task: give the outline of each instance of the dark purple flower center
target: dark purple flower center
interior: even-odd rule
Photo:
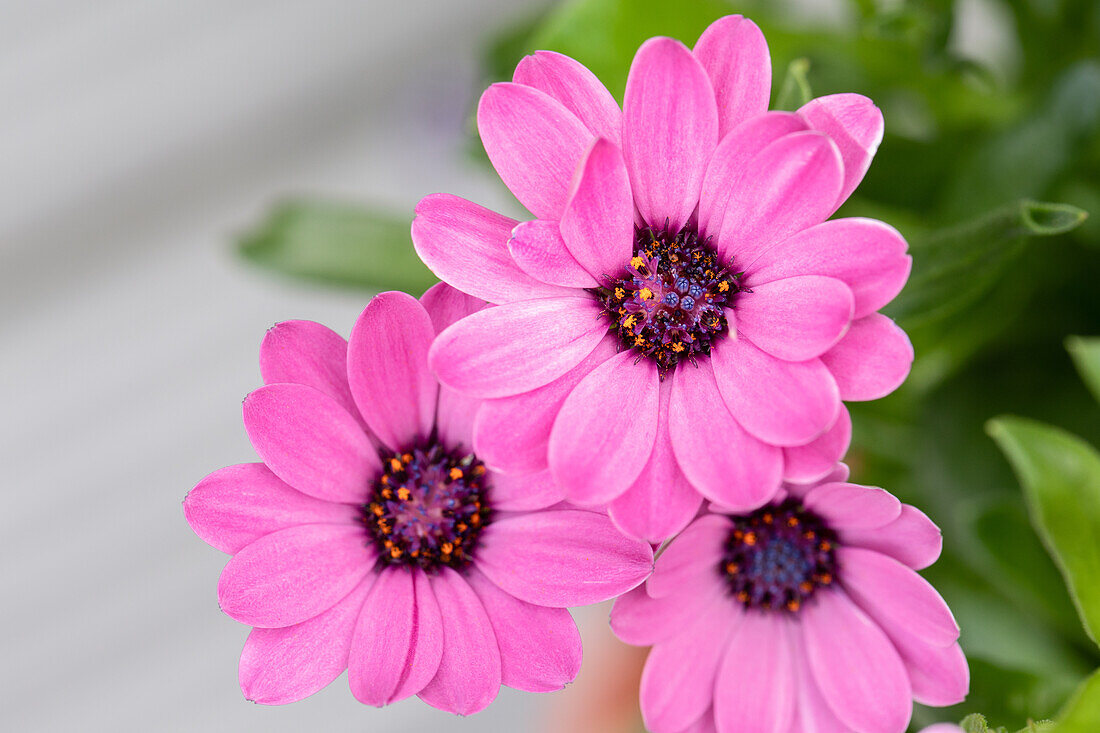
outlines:
[[[490,520],[485,467],[472,453],[450,450],[433,441],[428,446],[383,458],[384,472],[372,485],[369,501],[362,506],[362,519],[379,551],[382,562],[394,565],[405,565],[430,570],[445,566],[460,570],[470,562],[482,531]]]
[[[669,371],[685,360],[692,362],[700,355],[709,355],[713,341],[725,335],[728,329],[724,308],[731,307],[738,291],[740,274],[731,274],[706,241],[701,241],[693,230],[686,228],[675,234],[649,228],[636,229],[634,255],[619,277],[592,291],[604,308],[604,313],[623,347],[632,349],[655,362],[663,379]]]
[[[834,584],[836,577],[836,535],[817,515],[806,509],[796,500],[787,499],[780,503],[766,506],[746,516],[731,517],[733,527],[726,542],[719,570],[726,579],[736,600],[750,608],[796,612],[821,588]]]

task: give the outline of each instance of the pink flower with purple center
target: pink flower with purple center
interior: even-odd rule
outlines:
[[[869,100],[853,93],[817,98],[795,113],[767,111],[771,79],[768,48],[757,26],[736,15],[712,23],[691,51],[673,38],[652,38],[640,47],[631,67],[622,108],[587,68],[563,55],[541,51],[520,61],[512,83],[494,84],[482,95],[477,122],[489,159],[517,199],[538,218],[521,223],[451,195],[437,194],[421,200],[411,232],[419,255],[442,280],[493,305],[443,331],[433,347],[432,364],[443,384],[484,400],[474,423],[474,445],[485,464],[506,473],[549,470],[574,503],[609,506],[610,515],[624,532],[656,543],[686,526],[705,498],[729,508],[748,511],[770,501],[783,481],[811,482],[827,474],[848,448],[851,425],[841,400],[869,400],[888,394],[906,378],[914,354],[905,333],[877,311],[900,291],[911,268],[906,243],[894,228],[869,218],[828,219],[859,184],[883,135],[883,117]]]
[[[419,301],[402,293],[385,293],[372,300],[356,324],[349,342],[316,322],[292,321],[272,327],[261,345],[261,370],[265,385],[245,398],[244,421],[249,438],[263,462],[228,467],[206,477],[184,500],[185,516],[195,532],[212,546],[232,554],[217,586],[220,607],[235,620],[253,626],[240,660],[240,684],[247,699],[266,704],[292,703],[320,690],[347,669],[352,693],[363,703],[382,706],[415,694],[437,708],[465,715],[482,709],[496,697],[501,684],[532,692],[559,689],[577,675],[581,658],[580,637],[566,607],[614,598],[641,583],[652,569],[652,550],[646,543],[624,537],[604,514],[562,507],[561,493],[547,473],[504,476],[488,468],[471,448],[474,401],[438,384],[427,366],[428,349],[437,332],[485,304],[440,283]]]
[[[936,707],[962,702],[969,686],[969,669],[958,642],[959,630],[943,598],[916,572],[937,560],[942,544],[939,530],[924,514],[883,490],[847,483],[844,467],[812,487],[787,484],[773,500],[749,513],[710,513],[697,518],[658,555],[654,572],[646,584],[617,599],[611,615],[612,630],[627,643],[652,646],[642,677],[641,706],[648,729],[656,733],[829,731],[867,733],[902,733],[909,724],[913,700]]]

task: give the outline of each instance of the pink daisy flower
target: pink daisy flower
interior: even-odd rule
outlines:
[[[618,599],[611,613],[612,630],[626,643],[653,646],[643,672],[640,701],[646,724],[654,733],[720,731],[903,733],[909,724],[913,700],[935,707],[959,703],[968,692],[969,674],[953,616],[939,594],[916,572],[937,560],[943,543],[938,529],[924,514],[883,490],[846,483],[847,467],[842,467],[824,482],[808,487],[787,486],[769,503],[747,514],[707,514],[695,520],[664,549],[647,584]]]
[[[914,354],[904,332],[876,311],[899,293],[911,268],[906,243],[894,228],[869,218],[827,220],[861,180],[884,133],[880,111],[862,95],[844,94],[815,99],[796,113],[767,112],[771,80],[768,46],[756,25],[736,15],[712,23],[692,50],[670,38],[652,38],[640,47],[631,67],[622,110],[590,70],[560,53],[539,52],[520,61],[513,82],[492,85],[481,98],[477,124],[488,155],[504,182],[537,219],[521,223],[454,196],[435,194],[420,201],[411,233],[420,257],[444,282],[499,306],[479,312],[442,333],[432,349],[432,365],[443,383],[486,400],[475,419],[475,446],[486,464],[510,473],[549,469],[575,503],[610,506],[610,515],[624,532],[656,543],[688,524],[705,497],[737,510],[758,507],[775,495],[782,480],[810,482],[828,473],[849,445],[850,422],[840,400],[875,400],[904,381]]]
[[[240,660],[240,684],[247,699],[266,704],[293,703],[321,689],[347,669],[351,691],[361,702],[381,707],[414,694],[439,709],[466,715],[482,709],[496,697],[501,684],[529,691],[557,690],[576,676],[581,660],[580,635],[566,607],[610,599],[640,584],[652,569],[651,547],[624,537],[604,514],[559,507],[560,494],[548,475],[503,476],[488,469],[470,449],[474,402],[437,383],[427,367],[428,349],[438,330],[485,305],[440,283],[419,301],[401,292],[384,293],[373,299],[356,323],[349,343],[326,327],[305,320],[282,323],[269,330],[261,345],[260,362],[265,385],[247,396],[243,409],[246,432],[263,462],[231,466],[207,476],[184,500],[185,515],[193,530],[210,545],[233,555],[218,581],[218,599],[223,612],[252,627]]]

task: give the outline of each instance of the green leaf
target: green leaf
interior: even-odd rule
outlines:
[[[1080,623],[1071,602],[1052,562],[1029,523],[1027,515],[1017,500],[999,500],[986,503],[973,518],[971,535],[984,551],[977,553],[984,561],[983,566],[989,570],[988,580],[1002,592],[1029,613],[1036,615],[1057,626],[1067,635],[1072,637],[1080,634]]]
[[[1090,676],[1079,688],[1060,713],[1052,733],[1094,733],[1100,729],[1100,670]]]
[[[1004,452],[1018,475],[1036,530],[1061,571],[1089,638],[1096,641],[1100,632],[1100,454],[1081,439],[1057,428],[1021,418],[1007,416],[991,420],[986,429]]]
[[[1069,232],[1084,222],[1088,216],[1088,212],[1068,204],[1048,203],[1025,200],[1021,202],[1021,219],[1023,223],[1031,233],[1040,236],[1049,236]]]
[[[434,276],[419,260],[411,244],[409,219],[351,205],[316,201],[290,201],[278,204],[255,229],[239,238],[239,251],[246,259],[283,274],[323,283],[377,290],[399,289],[418,294],[435,282]]]
[[[792,60],[787,68],[787,73],[781,86],[777,100],[773,108],[779,110],[796,110],[809,102],[813,97],[808,78],[808,74],[810,67],[810,60],[804,57]]]
[[[1080,375],[1095,397],[1100,401],[1100,337],[1087,338],[1078,336],[1072,336],[1066,339],[1066,347],[1072,357]]]

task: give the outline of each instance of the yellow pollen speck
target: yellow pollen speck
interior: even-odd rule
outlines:
[[[750,546],[755,546],[757,539],[755,533],[750,531],[745,534],[743,539],[744,543]]]
[[[635,339],[635,345],[640,347],[645,345],[646,341],[644,337],[639,335]]]
[[[480,514],[476,514],[476,513],[471,516],[469,520],[471,524],[476,525],[480,524],[481,520]]]
[[[812,583],[805,581],[800,584],[800,588],[803,592],[808,593],[813,589]]]
[[[406,453],[401,456],[403,463],[407,464],[411,462],[413,458],[412,454]]]
[[[678,342],[674,342],[671,347],[673,351],[679,353],[684,351],[685,347],[682,343]]]
[[[467,530],[469,526],[464,523],[457,523],[456,528],[459,532],[463,532]]]
[[[648,300],[653,298],[653,292],[648,288],[642,288],[639,292],[640,297],[644,300]]]
[[[372,504],[371,507],[372,512],[377,516],[382,516],[384,512],[383,508],[377,504]]]
[[[624,289],[620,287],[616,287],[614,292],[615,298],[620,300],[625,297],[625,293]]]
[[[441,550],[442,554],[447,555],[452,554],[454,547],[451,542],[446,542],[441,545]]]
[[[391,548],[394,547],[394,543],[390,540],[386,540],[383,545],[387,548]]]
[[[820,578],[820,582],[825,585],[831,584],[832,578],[831,574],[825,573]]]
[[[622,326],[627,329],[632,329],[636,319],[634,315],[630,315],[622,322]]]
[[[459,467],[455,467],[450,470],[449,474],[452,480],[457,480],[463,477],[463,472]]]
[[[819,546],[820,551],[829,551],[832,546],[830,542],[826,541],[822,541]]]
[[[812,530],[808,530],[803,534],[804,538],[808,540],[812,540],[816,537],[816,533]]]
[[[408,489],[404,487],[400,487],[397,492],[398,498],[403,501],[409,500],[410,493]]]
[[[394,547],[390,549],[390,554],[392,558],[399,558],[403,554],[401,548]]]
[[[721,281],[718,286],[719,291],[724,292],[728,291],[730,287],[728,281]]]
[[[393,494],[392,490],[390,488],[386,488],[381,492],[384,499],[388,499],[392,498]]]
[[[484,465],[478,464],[480,465],[475,466],[472,473],[476,476],[480,476],[486,473],[486,469]]]
[[[739,573],[739,566],[735,563],[731,562],[726,565],[726,570],[728,574],[733,575]]]
[[[765,513],[763,516],[763,521],[767,524],[772,524],[773,520],[773,515],[770,513]]]
[[[630,261],[631,266],[636,269],[641,268],[645,264],[645,260],[640,256],[634,256]]]
[[[789,611],[794,612],[798,611],[800,607],[800,602],[797,600],[792,600],[787,603],[787,607]]]
[[[400,471],[403,469],[403,465],[401,461],[396,458],[390,459],[390,465],[393,471]]]
[[[737,598],[740,602],[745,603],[749,600],[749,595],[746,591],[742,591],[737,594]]]
[[[791,516],[793,517],[789,517],[787,522],[790,527],[798,526],[799,522],[799,518]]]

